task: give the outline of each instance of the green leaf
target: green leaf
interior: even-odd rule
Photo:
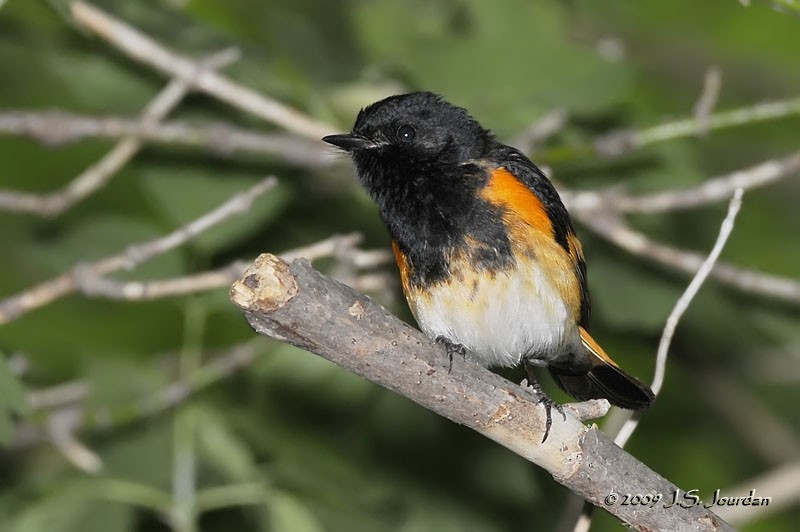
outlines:
[[[10,413],[5,410],[0,410],[0,445],[6,444],[10,442],[13,435],[13,429],[14,427],[12,423]]]
[[[17,376],[12,373],[9,366],[8,360],[4,354],[0,353],[0,409],[7,409],[22,415],[27,415],[30,411],[30,407],[27,400],[26,389]]]
[[[89,510],[81,514],[72,528],[73,532],[132,532],[135,521],[134,507],[128,505],[106,501],[96,501],[91,506]]]
[[[8,523],[11,532],[39,532],[43,531],[54,532],[77,532],[77,525],[85,514],[89,512],[94,503],[79,483],[70,482],[63,485],[56,491],[33,504],[26,507]]]
[[[14,413],[25,416],[30,412],[30,406],[28,403],[25,388],[21,382],[10,370],[7,359],[3,353],[0,353],[0,444],[6,443],[10,441],[13,430],[13,425],[10,415]]]
[[[125,433],[125,437],[116,439],[112,444],[105,447],[103,455],[106,474],[110,477],[117,478],[163,490],[169,490],[171,485],[173,430],[171,421],[166,415],[148,421],[147,425],[134,427]]]
[[[129,246],[163,236],[167,232],[151,222],[123,215],[109,214],[97,214],[73,225],[57,240],[48,241],[35,250],[41,261],[49,264],[54,271],[64,271],[79,263],[91,261],[122,252]],[[173,276],[185,273],[185,260],[181,251],[173,251],[156,257],[140,265],[132,273],[122,272],[115,276],[140,278]]]
[[[599,256],[593,258],[589,266],[589,278],[592,295],[592,304],[595,313],[611,324],[618,327],[652,331],[660,330],[681,292],[669,280],[631,264],[622,264]]]
[[[168,173],[148,171],[142,176],[141,181],[144,192],[160,215],[174,228],[182,226],[211,211],[236,194],[245,190],[255,183],[254,178],[232,175],[215,175],[189,169],[172,170]],[[207,254],[232,247],[242,240],[254,234],[265,227],[279,215],[289,201],[289,190],[279,185],[264,196],[257,198],[246,213],[234,215],[192,240],[189,245]]]
[[[73,479],[55,487],[53,492],[26,507],[9,522],[11,532],[39,532],[43,531],[54,532],[129,532],[133,523],[133,507],[112,501],[100,500],[103,496],[102,488],[106,481],[102,479]]]
[[[198,434],[198,451],[204,460],[209,463],[228,479],[237,481],[253,479],[259,472],[249,447],[235,431],[233,431],[223,416],[210,408],[196,406]]]
[[[88,402],[89,407],[112,408],[137,404],[145,397],[150,397],[159,392],[167,385],[168,377],[156,367],[146,364],[135,358],[135,353],[122,353],[111,356],[95,356],[86,358],[82,374],[88,383],[90,391]]]
[[[629,69],[625,65],[604,60],[593,49],[575,44],[568,34],[571,20],[559,3],[512,0],[502,3],[468,0],[457,3],[394,0],[359,3],[355,12],[355,27],[366,52],[375,63],[406,74],[417,88],[440,92],[453,101],[468,108],[485,125],[504,135],[515,134],[548,108],[565,107],[575,113],[595,113],[621,101],[631,88]]]
[[[314,515],[299,499],[286,492],[275,491],[270,498],[269,504],[268,515],[270,530],[277,532],[289,531],[296,532],[324,532],[325,529]]]

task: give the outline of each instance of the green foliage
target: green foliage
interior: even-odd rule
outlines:
[[[10,442],[13,429],[11,418],[12,415],[27,415],[30,411],[26,395],[26,391],[24,386],[16,376],[11,372],[6,356],[0,352],[0,444]]]
[[[553,107],[565,107],[577,113],[597,112],[623,100],[629,87],[630,74],[624,65],[604,61],[589,49],[574,43],[568,38],[569,15],[558,3],[512,0],[499,9],[495,3],[472,0],[461,2],[393,1],[361,3],[355,11],[355,29],[368,58],[387,72],[400,72],[414,85],[445,94],[459,95],[459,101],[485,123],[494,123],[498,133],[509,135],[528,125],[531,117]]]
[[[523,459],[313,355],[278,342],[263,341],[253,362],[234,374],[215,374],[213,361],[254,336],[222,288],[211,293],[145,302],[108,300],[72,294],[0,326],[0,486],[0,529],[15,532],[175,532],[205,531],[495,531],[558,528],[567,504],[565,490]],[[465,107],[502,138],[512,138],[555,107],[568,113],[567,124],[532,153],[534,160],[551,168],[560,185],[575,190],[613,186],[636,194],[686,186],[798,150],[799,117],[793,116],[657,141],[616,158],[600,156],[592,147],[596,137],[617,129],[642,130],[691,115],[707,68],[718,65],[723,75],[718,110],[800,96],[800,19],[791,1],[753,0],[748,8],[731,1],[390,0],[333,2],[322,0],[163,0],[151,2],[104,1],[103,7],[174,50],[199,59],[230,45],[240,48],[243,58],[225,69],[231,78],[339,128],[349,129],[359,108],[393,92],[432,90]],[[114,279],[143,281],[184,275],[315,242],[335,232],[363,231],[367,248],[387,248],[385,232],[347,164],[311,169],[276,163],[257,152],[234,158],[213,138],[213,151],[166,142],[148,144],[111,182],[64,214],[50,219],[0,211],[0,301],[72,268],[174,231],[270,173],[281,183],[245,213]],[[663,393],[631,442],[632,453],[672,481],[707,495],[779,467],[752,442],[761,438],[757,422],[745,435],[706,398],[705,375],[728,375],[784,428],[798,449],[797,304],[779,303],[709,281],[677,330]],[[95,117],[136,116],[167,80],[74,25],[67,0],[0,2],[0,126],[11,111],[60,110]],[[594,302],[593,332],[624,366],[643,378],[652,375],[652,358],[666,317],[688,281],[685,275],[629,255],[580,226]],[[749,193],[722,260],[747,268],[798,279],[798,175]],[[56,191],[103,156],[116,139],[87,138],[55,146],[15,134],[0,133],[0,188],[39,193]],[[78,440],[102,460],[103,469],[91,475],[79,470],[48,442],[25,439],[48,428],[56,411],[30,407],[29,393],[74,381],[85,383],[87,396],[78,400]],[[724,214],[723,204],[682,212],[631,216],[633,227],[671,245],[704,253],[713,242]],[[214,122],[270,133],[276,128],[203,94],[191,93],[169,117],[191,125]],[[750,530],[793,531],[800,516],[797,505],[757,521]],[[194,393],[171,409],[162,392],[178,381]],[[617,520],[598,514],[593,530],[619,530]],[[408,310],[381,291],[372,295],[405,317]],[[335,259],[317,265],[335,273]]]

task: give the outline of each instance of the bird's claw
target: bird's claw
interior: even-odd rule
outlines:
[[[448,358],[448,373],[452,373],[453,355],[457,354],[465,358],[467,350],[465,346],[461,344],[457,344],[452,342],[444,336],[438,336],[434,341],[435,343],[444,345]]]

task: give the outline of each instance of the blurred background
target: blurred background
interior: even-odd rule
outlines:
[[[453,0],[200,0],[102,1],[94,5],[181,56],[198,61],[235,46],[239,58],[217,66],[230,80],[301,112],[306,118],[273,121],[207,91],[189,91],[161,121],[141,113],[171,78],[144,61],[118,49],[75,12],[74,1],[0,0],[0,410],[0,530],[12,532],[419,531],[571,530],[579,505],[550,476],[508,450],[308,353],[255,336],[228,298],[228,288],[242,264],[264,251],[312,253],[317,267],[365,291],[405,319],[411,320],[387,255],[388,237],[347,160],[316,141],[320,132],[348,131],[361,107],[389,94],[415,90],[438,91],[546,167],[573,204],[588,263],[595,337],[629,370],[649,382],[664,321],[692,275],[677,261],[645,252],[631,254],[592,225],[604,217],[685,253],[705,256],[716,238],[730,193],[692,208],[617,208],[617,198],[694,187],[712,178],[773,161],[773,182],[749,190],[722,259],[729,267],[727,279],[710,278],[680,323],[670,354],[664,390],[627,446],[632,454],[684,489],[697,489],[702,497],[748,493],[772,497],[771,506],[724,514],[746,531],[791,531],[800,523],[800,389],[800,275],[798,151],[800,147],[800,12],[795,1]],[[268,176],[278,176],[278,187],[256,198],[252,207],[175,249],[161,249],[140,266],[124,254],[129,246],[168,235]],[[144,136],[91,193],[64,189],[130,133]],[[191,294],[172,295],[121,283],[173,280],[209,271],[219,274],[204,288],[193,276]],[[598,510],[592,530],[620,530],[618,520]],[[575,191],[589,191],[597,211],[581,209]],[[107,270],[93,262],[121,253],[126,260]]]

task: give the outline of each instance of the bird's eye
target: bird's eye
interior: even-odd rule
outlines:
[[[413,141],[416,136],[416,131],[413,126],[407,125],[403,125],[398,128],[397,135],[400,140],[404,142],[409,142]]]

